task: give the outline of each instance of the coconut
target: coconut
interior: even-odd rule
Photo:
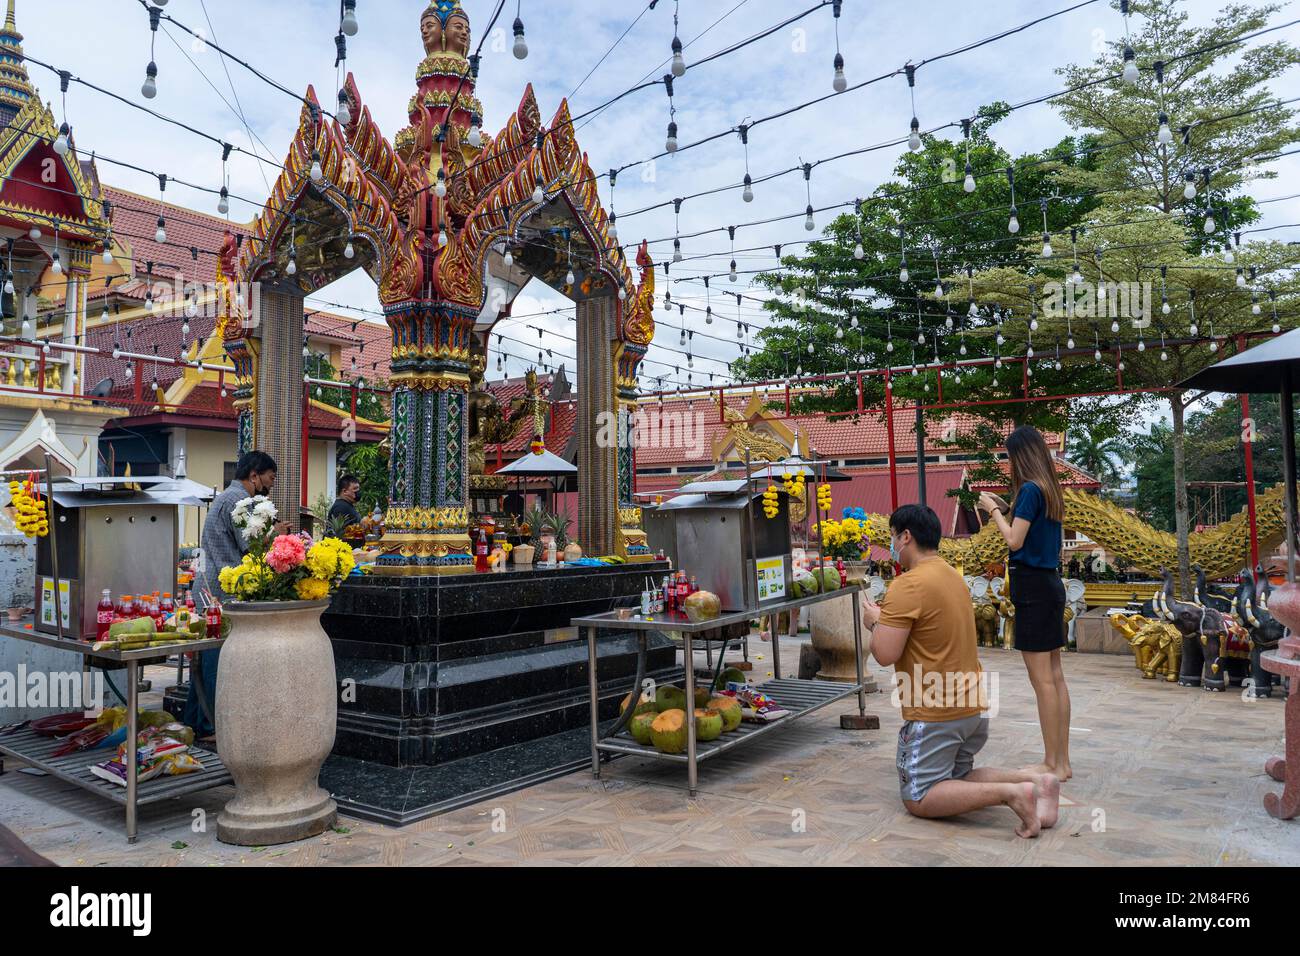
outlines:
[[[685,692],[680,688],[670,685],[658,687],[656,691],[655,708],[660,713],[673,709],[686,710],[686,699]]]
[[[689,619],[693,622],[715,619],[721,612],[721,602],[719,597],[711,592],[702,590],[690,594],[685,600],[683,609]]]
[[[821,592],[827,592],[834,591],[840,589],[840,578],[838,570],[833,567],[821,567],[813,570],[813,574],[817,579]]]
[[[645,699],[634,691],[626,696],[620,703],[620,716],[624,713],[635,695],[637,698],[637,703],[633,714],[654,713],[658,713],[655,701]]]
[[[719,675],[714,688],[718,690],[726,689],[728,683],[735,683],[746,684],[748,680],[745,672],[735,667],[727,667]]]
[[[722,735],[724,724],[722,715],[716,710],[695,709],[694,714],[697,741],[704,742],[715,740]]]
[[[659,716],[657,712],[652,712],[636,714],[631,720],[628,727],[630,735],[640,744],[647,745],[651,743],[652,737],[652,724]]]
[[[711,691],[698,685],[694,688],[694,703],[696,708],[706,708],[711,695]]]
[[[740,725],[742,718],[742,708],[740,703],[735,697],[725,696],[712,697],[708,703],[708,709],[716,711],[722,716],[724,733],[732,732]]]
[[[651,739],[655,748],[664,753],[677,754],[685,752],[687,748],[687,740],[686,715],[683,709],[674,708],[663,711],[651,722]]]

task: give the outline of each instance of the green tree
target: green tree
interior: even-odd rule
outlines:
[[[1131,460],[1131,447],[1119,430],[1104,422],[1100,423],[1084,419],[1077,422],[1067,435],[1067,460],[1104,482],[1118,483],[1122,476],[1122,467]]]
[[[389,485],[389,454],[382,444],[355,444],[343,446],[339,456],[339,474],[354,473],[362,483],[357,506],[362,515],[372,512],[376,506],[382,511],[387,509]]]
[[[1091,64],[1066,67],[1059,72],[1074,91],[1055,100],[1066,120],[1097,142],[1096,163],[1061,169],[1060,182],[1104,200],[1069,238],[1069,260],[1042,258],[1029,265],[1014,261],[976,276],[975,284],[982,300],[1003,300],[1014,294],[1030,299],[1049,290],[1037,335],[1059,337],[1080,326],[1127,387],[1163,390],[1226,356],[1219,344],[1235,345],[1242,334],[1269,329],[1275,300],[1284,319],[1297,290],[1292,254],[1282,243],[1254,242],[1229,248],[1229,239],[1258,217],[1255,201],[1242,191],[1252,180],[1276,175],[1264,164],[1300,137],[1292,109],[1277,104],[1269,86],[1300,60],[1300,53],[1283,41],[1243,46],[1235,41],[1263,27],[1278,7],[1232,4],[1207,27],[1192,27],[1172,0],[1134,2],[1132,45],[1140,66],[1163,62],[1161,83],[1152,69],[1143,71],[1136,85],[1112,78],[1121,65],[1122,40]],[[1204,395],[1176,390],[1161,392],[1170,407],[1174,526],[1178,538],[1180,583],[1186,592],[1189,569],[1185,434],[1188,409]],[[1161,143],[1156,122],[1163,112],[1177,133],[1170,144]],[[1115,347],[1136,338],[1145,350],[1120,353]],[[1021,325],[1009,338],[1028,344],[1028,330]],[[1193,172],[1194,196],[1186,198],[1186,172]]]

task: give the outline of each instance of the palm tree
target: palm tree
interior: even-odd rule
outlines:
[[[1116,483],[1122,478],[1121,467],[1131,462],[1133,457],[1131,446],[1123,441],[1113,428],[1085,421],[1070,428],[1067,437],[1067,460],[1105,482]]]

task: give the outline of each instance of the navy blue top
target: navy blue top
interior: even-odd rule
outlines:
[[[1026,482],[1020,486],[1013,511],[1013,518],[1023,518],[1031,523],[1021,549],[1010,552],[1010,560],[1014,563],[1032,567],[1055,569],[1059,568],[1059,560],[1062,543],[1062,528],[1060,522],[1053,520],[1047,515],[1045,498],[1037,485],[1032,482]]]

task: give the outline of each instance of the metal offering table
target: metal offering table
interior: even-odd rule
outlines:
[[[137,781],[138,764],[135,760],[128,761],[126,787],[98,778],[88,769],[95,756],[109,751],[82,751],[58,757],[51,756],[61,743],[59,739],[36,734],[21,725],[0,730],[0,757],[7,756],[17,759],[51,775],[125,807],[126,832],[129,843],[137,842],[137,810],[139,806],[233,782],[231,775],[217,753],[192,746],[189,751],[203,766],[203,771],[174,777],[161,776],[142,782]],[[82,656],[87,664],[93,660],[125,665],[127,674],[127,740],[136,741],[138,736],[138,689],[141,664],[165,660],[173,654],[207,651],[222,647],[222,639],[205,639],[157,648],[125,651],[93,650],[89,643],[28,630],[19,624],[0,626],[0,637],[31,642],[73,652]],[[0,774],[4,763],[0,759]]]
[[[858,694],[859,726],[867,725],[860,615],[853,613],[857,683],[781,678],[779,637],[772,628],[773,679],[761,685],[761,691],[788,711],[788,716],[764,724],[745,721],[734,731],[710,742],[697,742],[693,717],[695,682],[693,651],[696,642],[707,647],[720,642],[719,667],[731,638],[711,637],[709,633],[751,620],[842,597],[852,597],[855,602],[862,586],[853,583],[839,590],[767,604],[757,608],[725,613],[706,621],[694,622],[679,612],[642,616],[634,609],[621,609],[597,615],[575,618],[571,622],[587,640],[591,739],[593,776],[599,779],[601,753],[635,755],[686,764],[690,796],[696,794],[699,762],[782,728],[854,693]],[[680,634],[684,652],[685,692],[688,705],[687,749],[684,754],[664,754],[651,745],[641,745],[623,731],[618,736],[600,737],[596,633],[602,629]]]

